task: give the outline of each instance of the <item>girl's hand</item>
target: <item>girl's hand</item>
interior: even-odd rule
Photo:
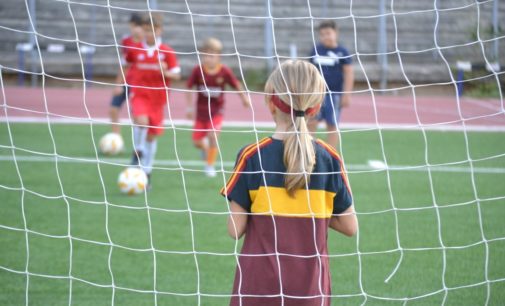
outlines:
[[[175,74],[171,72],[168,68],[168,64],[167,63],[162,61],[161,64],[161,71],[163,75],[167,78],[173,79],[175,78]]]
[[[242,99],[243,106],[246,108],[251,108],[252,103],[251,103],[250,99],[246,96],[244,95]]]
[[[342,109],[344,107],[349,107],[350,105],[350,94],[346,93],[342,95],[341,100],[341,105]]]
[[[231,238],[238,240],[243,236],[246,231],[247,224],[248,220],[248,216],[247,211],[234,201],[231,201],[230,206],[230,214],[228,218],[228,232]]]

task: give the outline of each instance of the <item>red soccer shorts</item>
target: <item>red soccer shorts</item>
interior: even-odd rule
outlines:
[[[149,125],[148,132],[149,135],[159,135],[163,134],[164,107],[166,102],[166,96],[165,91],[158,91],[152,90],[147,94],[140,94],[134,93],[134,94],[131,100],[132,109],[132,113],[134,117],[145,116],[148,118]]]
[[[197,141],[201,140],[207,136],[207,133],[215,131],[219,132],[220,131],[222,126],[223,116],[221,115],[216,115],[210,120],[196,120],[194,126],[194,130],[192,136],[193,141]]]

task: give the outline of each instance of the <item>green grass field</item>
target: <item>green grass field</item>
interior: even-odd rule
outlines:
[[[199,152],[192,147],[188,129],[168,130],[160,140],[157,158],[165,162],[181,160],[183,168],[167,162],[153,172],[153,189],[145,196],[128,197],[119,193],[116,183],[118,173],[125,167],[114,160],[100,158],[102,162],[76,162],[75,157],[97,161],[91,135],[96,141],[108,130],[108,126],[69,125],[53,124],[50,131],[45,124],[10,124],[0,124],[0,305],[25,305],[27,296],[31,305],[70,305],[101,305],[153,305],[156,298],[159,305],[227,305],[236,265],[234,253],[240,251],[241,243],[236,244],[226,233],[226,201],[218,193],[226,178],[222,175],[212,180],[203,175],[202,166],[187,162],[199,159]],[[483,305],[489,292],[489,305],[504,305],[505,299],[505,134],[469,132],[467,144],[463,132],[427,132],[425,139],[420,131],[382,131],[382,142],[379,131],[343,132],[343,155],[347,164],[360,224],[359,236],[351,239],[332,232],[328,238],[332,269],[334,305],[358,305],[366,301],[366,305],[405,305],[403,299],[427,295],[410,301],[406,305],[440,305],[446,293],[446,305]],[[230,170],[237,152],[242,146],[255,140],[255,133],[249,130],[224,130],[220,142],[226,172]],[[424,168],[385,171],[365,169],[368,160],[383,160],[382,148],[390,166],[418,166],[433,165],[431,174]],[[394,269],[402,253],[403,259],[398,270],[388,283],[384,281]],[[131,148],[130,135],[125,127],[126,148]],[[53,153],[74,159],[60,158],[55,162]],[[129,152],[117,157],[126,162]],[[14,152],[17,158],[17,165],[12,159]],[[468,154],[474,162],[468,163]]]

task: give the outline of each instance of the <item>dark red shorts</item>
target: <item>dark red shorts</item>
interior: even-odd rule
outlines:
[[[193,141],[197,141],[202,139],[206,137],[209,132],[213,132],[214,131],[218,132],[220,131],[222,126],[223,117],[222,115],[218,115],[213,117],[211,118],[213,119],[204,121],[202,120],[196,120],[194,126],[194,128],[192,136]]]

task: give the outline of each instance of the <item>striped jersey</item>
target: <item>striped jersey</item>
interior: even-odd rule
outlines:
[[[284,186],[286,169],[283,160],[284,142],[270,137],[245,147],[239,152],[235,166],[234,172],[221,192],[229,201],[234,201],[249,213],[244,242],[238,262],[233,289],[231,305],[281,305],[284,299],[284,305],[330,305],[331,285],[327,245],[327,239],[330,217],[343,212],[352,205],[352,197],[344,167],[339,155],[332,147],[320,140],[314,141],[316,163],[307,189],[297,190],[294,197],[289,196]]]

